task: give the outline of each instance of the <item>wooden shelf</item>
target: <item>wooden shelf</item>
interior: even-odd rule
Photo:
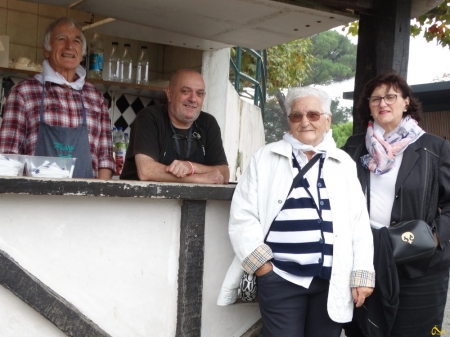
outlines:
[[[11,68],[0,67],[0,76],[3,77],[7,77],[12,76],[22,78],[28,78],[33,76],[39,72],[33,71],[19,69]]]
[[[161,81],[161,86],[143,85],[136,84],[132,83],[127,83],[106,81],[88,78],[87,81],[92,83],[101,91],[115,92],[133,95],[143,97],[153,98],[162,100],[166,100],[166,95],[164,91],[164,86],[166,82]],[[29,78],[40,72],[19,69],[11,68],[0,67],[0,77],[8,77]]]

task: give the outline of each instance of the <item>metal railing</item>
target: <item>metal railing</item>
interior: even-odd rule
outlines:
[[[236,47],[235,62],[231,56],[230,61],[231,69],[234,76],[234,86],[237,92],[241,95],[243,90],[241,90],[241,81],[251,82],[249,83],[254,86],[254,91],[253,100],[255,105],[260,107],[263,119],[264,121],[264,112],[266,97],[267,69],[267,50],[260,50],[256,51],[248,48]],[[247,74],[241,72],[241,64],[243,52],[247,52],[256,59],[256,70],[255,68],[254,78]]]

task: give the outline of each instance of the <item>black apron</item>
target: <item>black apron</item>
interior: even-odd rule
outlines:
[[[83,123],[79,127],[73,128],[54,126],[44,123],[44,112],[45,84],[44,82],[41,100],[38,139],[34,156],[64,157],[62,158],[76,158],[73,178],[93,178],[92,161],[89,142],[86,118],[86,113],[81,92],[79,92],[82,105]]]
[[[186,151],[186,155],[182,157],[180,149],[179,138],[171,122],[169,121],[170,125],[173,135],[168,137],[166,147],[162,159],[161,163],[168,166],[175,160],[181,160],[194,162],[200,164],[205,164],[205,150],[203,142],[201,138],[201,134],[197,130],[196,122],[193,123],[188,131],[188,135],[185,140],[187,142]],[[197,141],[197,145],[192,153],[191,152],[192,142]],[[194,133],[194,127],[196,130]]]

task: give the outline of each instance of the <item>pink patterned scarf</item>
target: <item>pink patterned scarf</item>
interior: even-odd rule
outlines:
[[[361,164],[366,168],[373,172],[377,175],[381,175],[388,172],[394,165],[396,155],[401,153],[406,149],[408,145],[416,140],[425,132],[411,116],[407,116],[401,120],[400,124],[384,138],[376,133],[374,130],[374,121],[369,122],[365,139],[366,141],[366,147],[369,153],[361,157]]]

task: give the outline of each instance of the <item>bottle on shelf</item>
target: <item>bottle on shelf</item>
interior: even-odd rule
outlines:
[[[124,133],[125,141],[127,149],[128,148],[129,142],[129,134],[128,133]]]
[[[115,153],[116,171],[115,175],[120,175],[122,172],[125,159],[126,152],[126,148],[125,135],[124,135],[122,127],[118,127],[116,134],[114,144],[115,142]]]
[[[136,76],[136,83],[139,84],[144,85],[148,84],[149,64],[149,60],[147,50],[147,46],[141,46],[141,50],[137,65]]]
[[[118,51],[118,42],[112,42],[112,47],[110,55],[108,61],[108,80],[116,82],[120,81],[119,70],[120,72],[120,59]]]
[[[94,35],[90,42],[89,55],[89,78],[96,79],[103,79],[103,44],[102,37],[98,34],[94,34]]]
[[[124,44],[124,53],[120,61],[120,78],[121,82],[130,83],[132,78],[132,56],[130,52],[130,44]]]
[[[111,132],[112,136],[112,143],[113,155],[115,159],[115,139],[117,131],[116,127],[113,127]]]

